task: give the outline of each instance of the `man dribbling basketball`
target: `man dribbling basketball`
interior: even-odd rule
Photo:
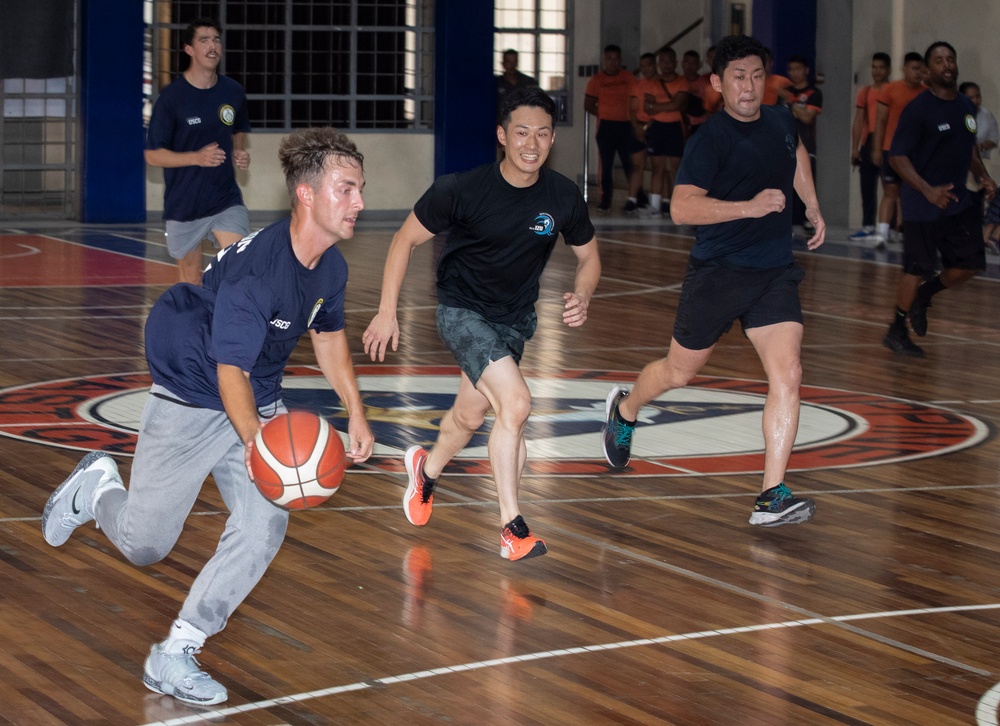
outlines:
[[[90,452],[48,499],[41,523],[45,538],[53,547],[63,545],[78,526],[95,519],[114,545],[135,565],[158,563],[171,551],[210,472],[230,512],[218,549],[196,578],[166,640],[153,645],[144,667],[143,683],[150,689],[191,703],[214,704],[227,700],[227,689],[200,669],[194,657],[208,637],[221,631],[236,608],[249,594],[279,550],[287,528],[288,512],[273,505],[256,490],[249,473],[250,450],[262,421],[285,411],[281,398],[282,373],[300,337],[309,331],[320,368],[348,411],[349,456],[357,463],[369,457],[374,441],[364,413],[344,328],[345,262],[335,243],[352,237],[358,213],[362,210],[363,158],[348,137],[331,129],[309,129],[290,134],[278,149],[291,201],[292,215],[221,251],[205,272],[202,287],[183,282],[172,287],[154,304],[146,324],[146,353],[153,384],[142,416],[129,489],[124,487],[113,458],[101,452]]]
[[[438,437],[430,451],[414,445],[404,455],[408,481],[403,508],[411,524],[426,525],[431,513],[434,484],[448,462],[466,446],[492,408],[495,418],[489,437],[489,454],[500,505],[501,555],[511,561],[547,553],[544,541],[532,535],[518,508],[518,492],[526,456],[524,432],[532,397],[518,366],[526,341],[533,336],[537,322],[534,306],[539,294],[539,278],[561,232],[578,259],[573,292],[564,293],[563,322],[572,327],[583,325],[601,270],[595,234],[581,192],[569,179],[543,167],[554,139],[554,103],[545,92],[536,87],[512,91],[502,101],[497,137],[504,150],[503,160],[464,173],[443,176],[424,194],[392,240],[384,271],[380,309],[363,335],[365,352],[382,361],[389,343],[396,351],[400,332],[396,316],[397,301],[412,251],[438,233],[450,231],[438,268],[437,328],[461,367],[461,380],[454,404],[441,421]]]

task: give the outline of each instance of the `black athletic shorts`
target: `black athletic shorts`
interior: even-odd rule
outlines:
[[[731,328],[734,321],[740,320],[743,331],[783,322],[803,322],[797,284],[804,278],[804,271],[794,262],[784,267],[763,269],[726,266],[714,261],[702,261],[691,257],[685,276],[673,333],[673,337],[684,347],[693,350],[703,350],[712,346]]]
[[[436,313],[436,322],[439,335],[444,343],[448,346],[462,371],[469,377],[475,386],[489,363],[510,356],[518,363],[522,357],[525,344],[533,335],[537,326],[537,314],[532,311],[512,327],[492,322],[470,309],[438,305]]]
[[[684,137],[682,124],[678,122],[665,123],[665,122],[653,121],[646,134],[647,153],[651,156],[681,157],[684,149]]]
[[[943,217],[933,222],[904,221],[905,236],[903,242],[903,271],[908,274],[925,277],[935,274],[937,267],[937,253],[940,253],[941,263],[944,269],[984,270],[986,266],[985,247],[983,243],[981,228],[981,215],[974,205],[957,214]]]

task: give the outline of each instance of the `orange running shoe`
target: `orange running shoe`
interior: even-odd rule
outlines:
[[[547,549],[543,540],[532,535],[522,516],[518,516],[504,527],[501,532],[501,556],[512,561],[527,558],[543,555],[547,553]]]
[[[403,497],[403,504],[404,512],[409,522],[416,526],[423,526],[429,521],[432,511],[434,480],[428,480],[423,473],[423,467],[428,455],[426,450],[418,446],[412,446],[405,453],[404,460],[408,478],[408,484]]]

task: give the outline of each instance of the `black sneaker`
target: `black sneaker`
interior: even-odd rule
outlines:
[[[910,308],[908,314],[911,327],[916,335],[922,337],[926,335],[928,323],[927,320],[927,309],[932,306],[931,301],[922,299],[919,293]]]
[[[752,514],[749,521],[751,525],[769,527],[791,524],[805,523],[813,518],[815,511],[815,503],[810,499],[801,499],[794,497],[791,491],[782,483],[761,493],[756,500]]]
[[[640,189],[637,194],[637,203],[639,207],[644,207],[648,206],[649,202],[649,198],[646,192],[642,189]]]
[[[629,199],[623,207],[623,213],[628,214],[635,213],[638,207],[637,203]]]
[[[602,441],[605,457],[612,468],[621,469],[626,467],[630,460],[630,452],[635,423],[624,420],[619,413],[618,408],[619,402],[629,395],[625,388],[615,387],[609,394],[606,405],[606,422],[602,430]]]
[[[602,200],[599,204],[597,208],[599,212],[606,212],[610,211],[611,205],[609,201]]]
[[[898,355],[908,357],[924,357],[924,350],[910,339],[907,329],[898,330],[891,325],[883,340],[883,345],[891,350]]]
[[[670,201],[661,201],[660,212],[663,217],[669,217],[670,211]]]

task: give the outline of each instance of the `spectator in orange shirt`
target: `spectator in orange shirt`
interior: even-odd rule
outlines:
[[[922,56],[915,52],[908,52],[904,58],[903,79],[886,84],[879,95],[875,127],[873,133],[872,162],[882,168],[883,196],[879,209],[876,246],[882,246],[889,238],[890,225],[894,219],[901,223],[902,215],[899,209],[900,191],[900,177],[888,161],[888,153],[902,110],[926,88],[923,83],[926,67]]]
[[[652,168],[650,203],[651,215],[669,215],[670,196],[685,142],[682,111],[686,107],[689,96],[689,85],[687,80],[676,73],[677,63],[676,52],[667,46],[656,54],[658,77],[652,81],[644,81],[644,87],[640,89],[643,108],[652,118],[652,122],[646,134],[646,145]]]
[[[857,94],[855,115],[852,126],[852,138],[851,165],[859,169],[863,214],[863,227],[848,238],[854,241],[871,241],[878,245],[879,241],[876,231],[877,188],[880,169],[871,160],[878,101],[881,91],[887,83],[891,70],[891,58],[887,53],[877,52],[872,56],[871,67],[872,84],[862,87]]]
[[[701,61],[699,53],[693,49],[684,53],[681,63],[684,77],[689,82],[690,92],[685,112],[688,136],[693,135],[710,114],[717,109],[717,103],[721,101],[721,95],[711,85],[710,74],[700,74]]]
[[[765,60],[765,66],[766,76],[762,102],[762,105],[777,105],[780,100],[778,91],[787,87],[792,83],[790,79],[772,72],[773,68],[773,57],[769,48],[765,48],[766,57]]]
[[[613,189],[613,167],[615,155],[619,156],[627,179],[631,177],[632,168],[631,155],[640,146],[634,135],[629,114],[629,94],[636,77],[622,69],[620,46],[607,44],[603,52],[603,70],[592,76],[586,87],[584,105],[585,111],[597,117],[596,139],[600,158],[600,180],[601,196],[598,209],[602,211],[610,211]]]
[[[639,196],[643,181],[647,159],[646,140],[646,130],[651,125],[652,117],[643,109],[642,94],[637,95],[637,89],[644,87],[646,81],[653,81],[657,78],[656,69],[656,61],[654,53],[645,53],[640,56],[639,63],[639,76],[633,84],[629,99],[630,105],[630,118],[633,128],[633,132],[639,144],[639,148],[632,155],[632,172],[629,178],[629,196],[623,211],[627,214],[635,213],[640,209]]]
[[[715,46],[711,46],[706,50],[705,63],[709,70],[700,75],[706,85],[703,100],[706,110],[708,114],[714,113],[722,109],[723,105],[722,94],[713,88],[710,78],[712,74],[711,69],[715,54]]]

